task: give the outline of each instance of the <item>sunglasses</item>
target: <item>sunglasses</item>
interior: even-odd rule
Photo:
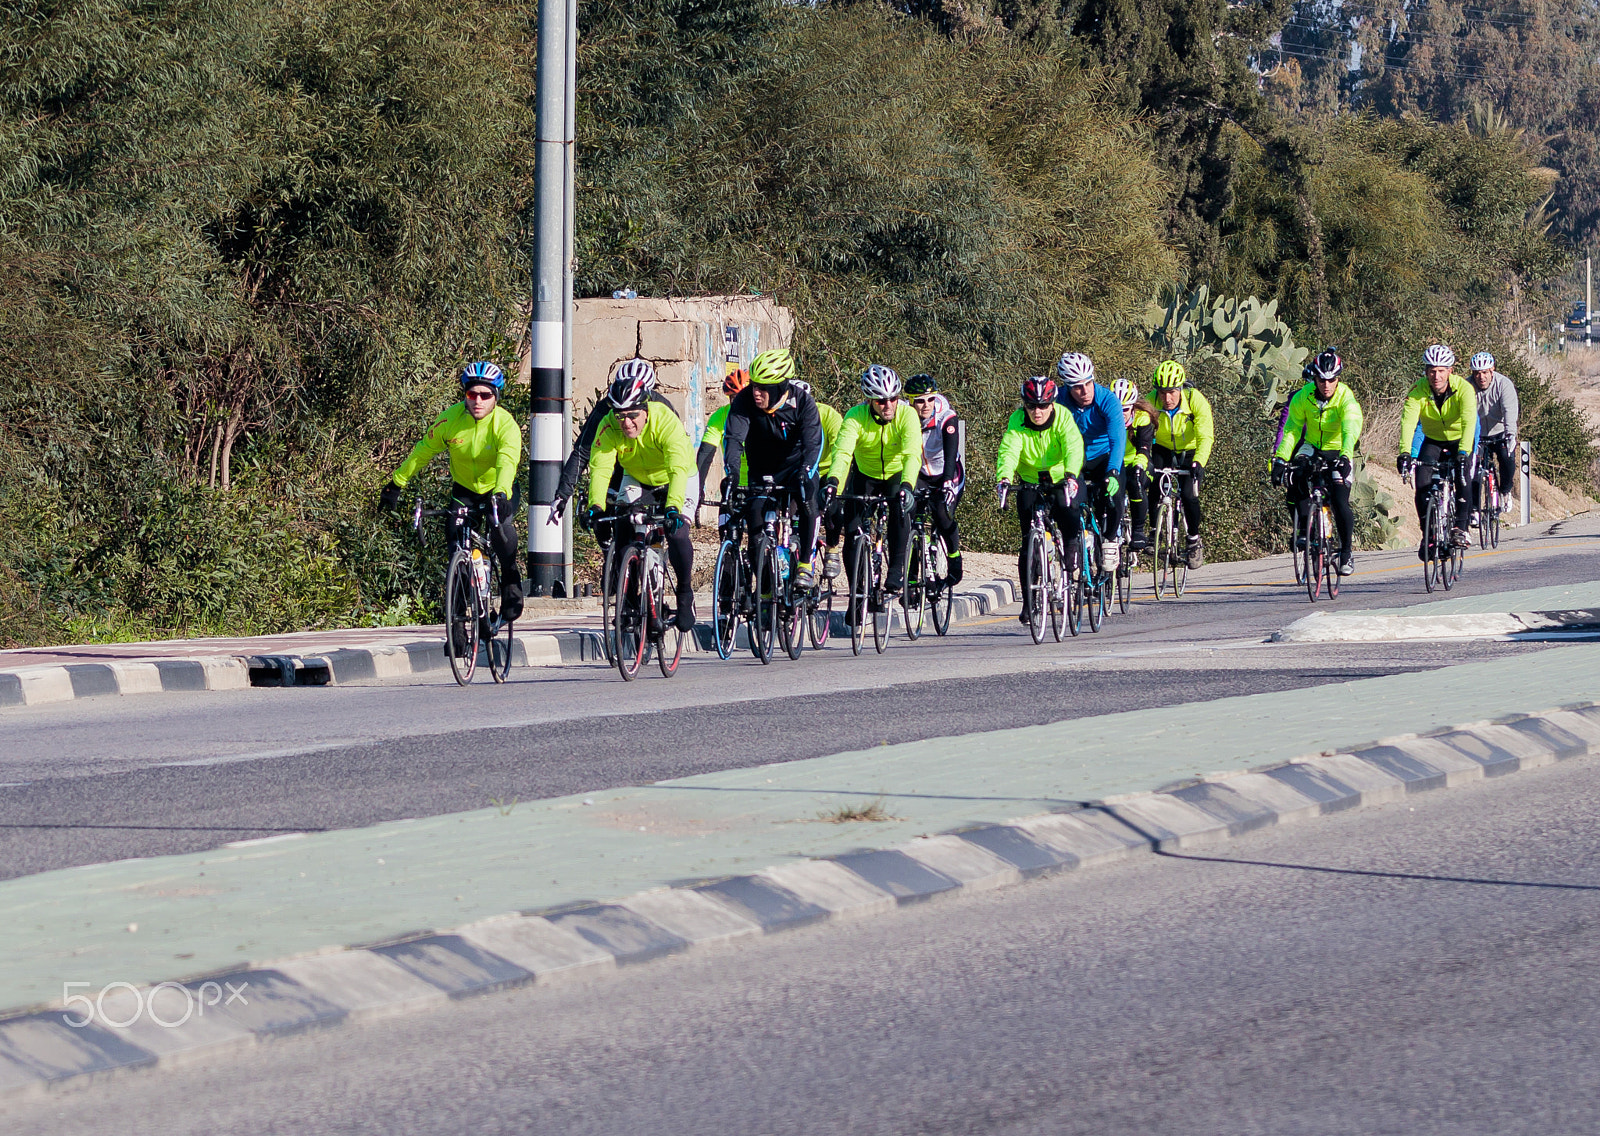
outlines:
[[[918,406],[931,404],[935,401],[933,396],[917,396],[910,399],[912,404]]]
[[[638,421],[647,417],[648,412],[643,410],[630,410],[628,411],[617,412],[616,416],[618,419],[631,422]]]
[[[899,400],[896,396],[895,398],[872,398],[868,400],[872,405],[881,406],[887,406],[896,404]]]
[[[494,392],[490,391],[476,390],[469,390],[464,393],[464,398],[468,400],[478,401],[487,400],[493,400],[498,397]]]

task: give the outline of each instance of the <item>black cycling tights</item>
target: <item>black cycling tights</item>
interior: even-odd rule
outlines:
[[[689,531],[688,514],[683,513],[684,524],[674,533],[666,537],[668,558],[677,579],[677,588],[680,592],[691,589],[694,550]],[[642,499],[658,507],[664,506],[667,496],[667,487],[639,486]],[[616,547],[620,549],[632,541],[635,534],[632,524],[624,520],[618,520],[615,533]]]
[[[513,512],[506,496],[494,493],[476,493],[457,484],[452,484],[451,499],[455,507],[449,516],[449,537],[453,545],[464,539],[471,508],[481,506],[484,510],[485,525],[489,524],[491,498],[497,498],[500,525],[489,528],[490,544],[500,566],[503,584],[520,584],[522,578],[518,564],[519,541]]]
[[[1190,539],[1195,539],[1201,531],[1202,514],[1198,493],[1198,485],[1194,476],[1180,478],[1180,500],[1184,513]],[[1194,451],[1174,452],[1156,444],[1152,448],[1151,469],[1174,469],[1189,471],[1194,459]]]
[[[1350,499],[1351,489],[1350,475],[1347,470],[1342,472],[1341,480],[1327,479],[1326,491],[1334,516],[1340,543],[1340,554],[1343,559],[1351,556],[1354,515]],[[1310,514],[1310,483],[1306,463],[1298,459],[1290,467],[1290,476],[1286,489],[1286,505],[1303,527]]]
[[[903,581],[908,550],[909,518],[899,504],[899,490],[902,480],[899,476],[883,479],[868,478],[853,467],[845,483],[844,494],[854,496],[881,496],[889,499],[887,535],[890,555],[888,578]],[[865,506],[859,501],[844,502],[843,523],[846,530],[852,530],[863,518]],[[853,568],[852,548],[847,546],[845,560],[847,576],[853,583],[851,572]]]

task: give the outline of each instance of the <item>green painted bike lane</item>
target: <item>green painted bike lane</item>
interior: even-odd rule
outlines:
[[[902,744],[576,796],[261,842],[196,854],[135,860],[42,873],[0,883],[0,1009],[58,1001],[64,982],[139,984],[195,976],[339,946],[372,943],[411,932],[445,929],[509,912],[541,910],[585,900],[613,900],[654,887],[757,870],[790,860],[883,846],[972,824],[1003,822],[1085,802],[1145,791],[1200,774],[1236,771],[1394,736],[1600,699],[1600,645],[1570,645],[1527,655],[1445,669]],[[880,799],[893,821],[827,824],[818,811]]]
[[[1364,609],[1355,614],[1363,616],[1389,615],[1418,616],[1547,612],[1600,609],[1600,580],[1506,592],[1498,592],[1469,596],[1458,596],[1396,608]]]

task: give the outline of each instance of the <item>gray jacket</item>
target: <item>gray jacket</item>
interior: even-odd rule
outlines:
[[[1486,438],[1504,434],[1507,444],[1515,443],[1517,437],[1519,406],[1517,393],[1511,379],[1496,370],[1488,388],[1477,393],[1477,405],[1479,420],[1479,437]]]

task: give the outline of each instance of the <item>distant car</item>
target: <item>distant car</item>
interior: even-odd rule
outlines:
[[[1586,327],[1588,319],[1587,306],[1584,301],[1574,301],[1572,311],[1566,321],[1566,328],[1570,330],[1582,330]]]

